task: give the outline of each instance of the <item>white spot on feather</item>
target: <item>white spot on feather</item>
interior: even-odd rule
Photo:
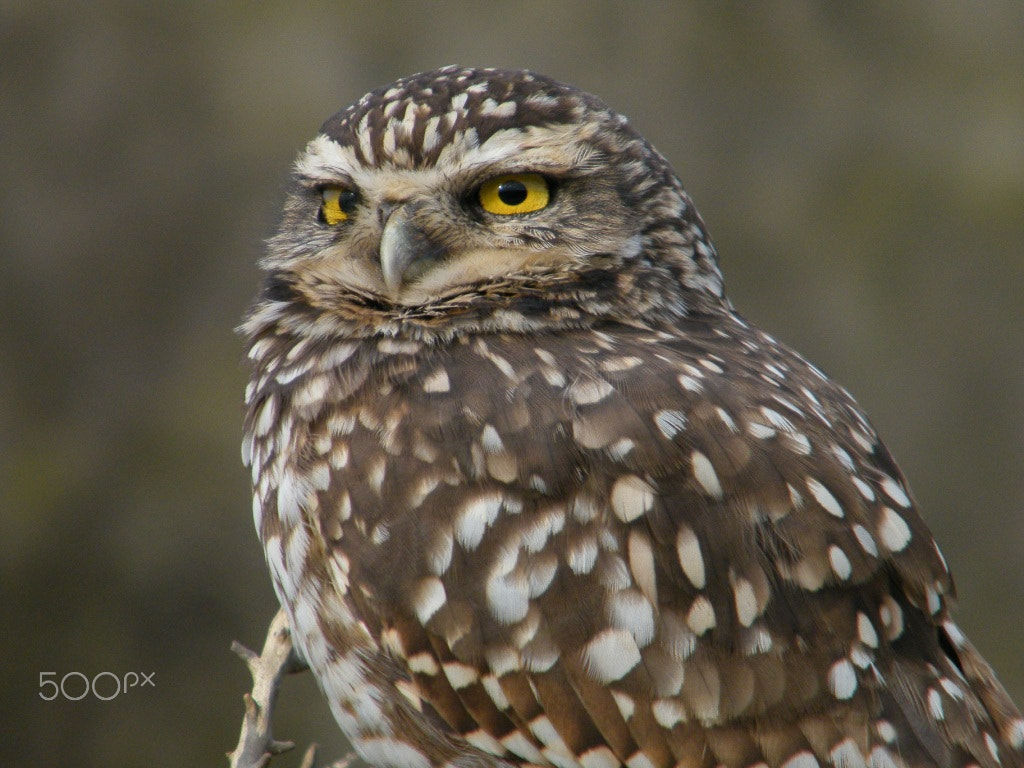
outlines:
[[[557,368],[558,364],[557,360],[553,354],[542,348],[536,347],[533,352],[544,362],[549,366]]]
[[[416,674],[421,674],[431,676],[436,675],[440,670],[439,666],[433,656],[426,652],[421,652],[409,657],[407,661],[407,665],[410,671]]]
[[[381,455],[369,463],[366,471],[367,479],[379,496],[382,492],[384,483],[386,477],[387,463],[385,456]]]
[[[274,584],[279,588],[287,600],[292,601],[298,592],[298,583],[291,572],[286,568],[284,551],[280,537],[274,536],[265,543],[265,554],[269,569],[272,575]]]
[[[628,631],[633,637],[638,647],[645,647],[653,638],[655,633],[654,614],[653,606],[639,591],[628,589],[610,594],[607,600],[607,608],[609,621],[614,627]]]
[[[414,354],[419,351],[422,347],[421,343],[417,341],[404,341],[388,337],[385,337],[378,342],[378,350],[383,353],[391,355],[406,354]]]
[[[507,624],[511,624],[521,620],[526,616],[529,608],[530,586],[526,580],[507,578],[507,574],[499,571],[490,575],[487,580],[485,588],[488,604],[494,617],[500,622]],[[512,561],[514,566],[514,551]]]
[[[761,407],[760,411],[772,426],[779,430],[786,432],[794,431],[794,426],[790,420],[776,411],[767,407]]]
[[[857,616],[858,635],[863,643],[872,648],[877,648],[879,643],[878,635],[870,618],[864,612],[859,612]]]
[[[515,370],[509,362],[501,356],[492,353],[487,356],[490,361],[509,379],[516,380]]]
[[[743,653],[749,656],[760,654],[764,654],[770,652],[773,646],[773,642],[771,634],[761,626],[754,626],[743,636]]]
[[[437,577],[428,577],[419,581],[412,591],[412,607],[422,625],[426,625],[446,601],[446,593],[442,582]]]
[[[749,628],[758,614],[758,603],[753,586],[749,580],[742,578],[736,580],[734,587],[734,597],[738,620],[742,626]]]
[[[488,667],[495,676],[501,677],[511,672],[519,671],[522,667],[519,653],[510,646],[504,645],[487,647],[484,653]]]
[[[680,432],[685,430],[687,422],[686,414],[681,411],[675,410],[660,410],[654,415],[654,420],[658,428],[667,440],[671,440]]]
[[[586,644],[583,650],[583,659],[585,667],[593,679],[600,683],[605,684],[622,678],[641,661],[641,653],[631,632],[621,629],[608,629],[603,631]]]
[[[618,357],[612,357],[604,359],[599,365],[600,370],[607,372],[618,372],[632,369],[642,364],[643,360],[635,356],[620,356]]]
[[[883,545],[892,552],[902,551],[909,543],[911,539],[911,532],[904,519],[889,507],[883,507],[880,518],[878,532]]]
[[[959,701],[963,701],[965,697],[963,689],[954,682],[948,678],[944,677],[939,680],[939,682],[942,687],[951,698]]]
[[[889,476],[885,476],[881,481],[881,485],[882,489],[890,499],[898,505],[904,508],[909,508],[911,505],[911,501],[902,487],[898,482]]]
[[[547,716],[542,715],[533,719],[529,724],[530,730],[539,741],[546,746],[543,751],[544,758],[540,765],[552,764],[557,768],[578,768],[578,763],[573,753],[566,744]]]
[[[722,499],[724,494],[721,484],[713,466],[708,457],[699,451],[694,451],[691,456],[691,463],[695,479],[709,496],[716,499]]]
[[[875,746],[870,753],[868,763],[870,768],[901,768],[906,764],[902,762],[898,762],[893,756],[889,749],[883,746]]]
[[[625,765],[629,768],[656,768],[655,764],[642,751],[638,751],[625,760]]]
[[[628,438],[622,438],[607,446],[606,450],[610,458],[616,461],[622,461],[635,449],[635,445],[634,441]]]
[[[568,398],[578,405],[588,405],[600,402],[614,391],[613,387],[606,381],[602,379],[582,379],[573,383],[567,391]]]
[[[824,510],[833,516],[841,519],[845,516],[845,512],[840,504],[826,486],[816,479],[811,477],[806,477],[806,484],[812,495]]]
[[[259,360],[274,344],[274,338],[266,337],[260,339],[253,343],[246,356],[251,360]]]
[[[327,490],[330,484],[330,470],[327,462],[317,462],[311,469],[309,473],[310,482],[313,488],[318,491],[323,491]]]
[[[687,616],[687,623],[690,628],[696,635],[700,636],[716,626],[716,619],[713,606],[707,598],[702,595],[694,599]]]
[[[956,624],[950,620],[947,619],[943,624],[946,634],[957,649],[963,649],[967,642],[967,638]]]
[[[694,532],[687,526],[681,525],[677,533],[676,544],[677,554],[681,568],[691,583],[698,589],[702,589],[706,582],[705,565],[698,540]]]
[[[624,720],[629,720],[633,715],[635,711],[635,701],[630,695],[612,689],[611,693],[618,709]]]
[[[537,562],[535,562],[529,572],[528,580],[529,586],[529,596],[536,597],[544,593],[552,582],[557,571],[558,559],[552,555]]]
[[[685,722],[687,718],[686,711],[682,703],[675,699],[664,698],[666,699],[657,699],[652,703],[651,708],[652,714],[657,723],[666,729],[670,730],[678,723]]]
[[[464,737],[468,743],[486,753],[496,756],[502,756],[506,755],[506,749],[499,741],[482,729],[478,729],[465,735]]]
[[[529,740],[523,733],[516,731],[503,737],[500,741],[508,751],[532,765],[543,765],[546,761],[544,757]]]
[[[847,471],[851,472],[855,471],[855,465],[850,455],[846,450],[836,443],[832,443],[830,446],[832,453]]]
[[[579,761],[583,768],[618,768],[621,764],[608,747],[604,746],[601,746],[590,749],[579,756]]]
[[[503,451],[505,447],[501,438],[496,429],[491,424],[486,424],[482,432],[481,443],[485,451],[491,453],[495,453]]]
[[[428,567],[431,572],[439,576],[445,573],[450,565],[452,560],[454,546],[452,535],[445,533],[440,533],[437,537],[433,545],[426,552]]]
[[[810,751],[802,750],[781,764],[780,768],[820,768],[818,761]]]
[[[989,752],[993,759],[998,763],[1000,762],[998,745],[989,733],[984,733],[984,741]]]
[[[864,551],[877,558],[879,554],[876,543],[870,533],[860,524],[855,524],[852,528],[854,534]]]
[[[904,630],[904,620],[902,608],[899,605],[892,597],[887,595],[884,600],[879,609],[879,615],[888,640],[894,640],[901,636]]]
[[[613,511],[618,518],[626,523],[633,521],[650,510],[654,500],[654,491],[649,484],[636,475],[630,474],[623,476],[616,480],[611,492],[611,503]]]
[[[1013,747],[1017,749],[1024,749],[1024,719],[1020,718],[1014,718],[1007,727],[1005,737],[1008,743]]]
[[[422,387],[425,392],[432,393],[442,393],[450,391],[450,381],[447,373],[443,368],[439,368],[428,375],[423,379]]]
[[[647,534],[639,530],[631,529],[628,540],[628,552],[629,566],[635,582],[648,601],[653,605],[657,605],[657,583],[653,548],[650,539]]]
[[[325,400],[330,387],[330,381],[326,375],[316,375],[305,381],[294,393],[292,399],[292,407],[298,409],[303,409],[322,404]]]
[[[374,737],[370,738],[359,738],[357,744],[360,757],[369,765],[382,766],[388,766],[392,768],[430,768],[431,764],[427,757],[409,743],[392,738],[384,737]]]
[[[693,393],[700,393],[703,389],[703,384],[697,379],[691,376],[684,374],[679,374],[678,379],[681,386],[686,390]]]
[[[835,768],[867,768],[867,766],[862,753],[856,742],[852,737],[848,737],[830,750],[829,755],[830,761]]]
[[[252,511],[255,530],[259,533],[262,527],[263,505],[259,495],[254,493],[252,499]]]
[[[589,573],[593,569],[599,550],[596,539],[589,537],[585,537],[572,542],[569,546],[567,553],[567,559],[570,570],[577,575]]]
[[[468,687],[476,682],[479,678],[478,672],[475,668],[460,662],[445,662],[442,666],[445,675],[454,690],[459,690]]]
[[[766,440],[773,437],[778,433],[775,429],[767,425],[762,424],[758,422],[748,422],[747,428],[749,433],[756,438]]]
[[[722,407],[717,407],[716,412],[720,419],[730,432],[737,434],[739,430],[738,426],[732,416]]]
[[[301,501],[304,497],[305,492],[299,480],[291,472],[287,472],[282,478],[277,490],[277,514],[286,525],[298,525],[301,521]]]
[[[455,535],[461,545],[468,550],[473,550],[481,543],[486,528],[494,522],[500,510],[502,498],[501,494],[496,491],[482,494],[466,503],[455,517]]]
[[[857,476],[852,476],[851,479],[859,492],[864,499],[870,502],[874,501],[876,497],[873,488]]]
[[[828,552],[830,563],[833,571],[841,580],[845,580],[849,579],[852,573],[852,566],[850,561],[843,549],[837,545],[830,545]]]
[[[810,455],[812,448],[809,438],[801,432],[793,432],[786,433],[785,437],[789,441],[791,450],[801,455]]]
[[[888,720],[878,720],[875,725],[878,735],[888,744],[894,743],[897,737],[897,733],[895,728]]]
[[[492,701],[499,710],[504,710],[509,708],[510,704],[497,678],[494,674],[486,674],[481,679],[481,684]]]
[[[269,433],[277,418],[278,404],[278,399],[276,395],[272,394],[264,400],[259,409],[255,421],[254,432],[257,437],[264,437]]]

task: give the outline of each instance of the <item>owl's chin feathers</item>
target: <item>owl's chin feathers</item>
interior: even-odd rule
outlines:
[[[370,339],[383,337],[412,339],[429,343],[444,343],[467,334],[524,334],[590,328],[609,323],[651,329],[673,327],[690,312],[685,288],[666,273],[640,275],[622,254],[578,254],[560,246],[534,250],[524,247],[504,249],[482,248],[449,256],[432,264],[422,275],[388,289],[377,264],[334,257],[296,262],[268,274],[263,293],[241,330],[249,339],[269,333],[304,338]]]

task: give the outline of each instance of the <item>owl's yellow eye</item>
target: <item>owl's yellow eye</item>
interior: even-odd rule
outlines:
[[[478,193],[480,205],[491,214],[506,215],[530,213],[544,208],[550,203],[550,189],[547,180],[541,175],[532,173],[501,175],[484,183]]]
[[[356,207],[357,199],[357,194],[350,190],[339,187],[326,187],[321,191],[322,199],[320,213],[323,221],[329,225],[335,225],[347,220]]]

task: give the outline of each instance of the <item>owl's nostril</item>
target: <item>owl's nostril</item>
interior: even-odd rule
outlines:
[[[422,201],[412,201],[407,197],[400,198],[385,198],[378,204],[377,211],[379,224],[383,229],[395,212],[401,209],[407,218],[412,216],[422,209],[423,205]]]
[[[387,221],[396,209],[403,205],[405,201],[397,201],[385,200],[380,203],[378,207],[378,219],[379,223],[382,228],[386,225]]]

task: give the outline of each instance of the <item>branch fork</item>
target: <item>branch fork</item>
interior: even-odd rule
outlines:
[[[253,681],[252,690],[243,697],[245,710],[237,746],[228,756],[231,768],[266,768],[274,756],[290,751],[296,746],[293,742],[274,739],[271,724],[273,712],[282,680],[287,675],[303,671],[308,668],[297,655],[292,644],[291,630],[283,608],[275,615],[269,627],[262,651],[260,655],[235,640],[230,649],[246,663]],[[312,743],[304,754],[299,768],[315,768],[317,745]],[[348,755],[335,763],[329,768],[347,768],[354,760],[354,755]]]

